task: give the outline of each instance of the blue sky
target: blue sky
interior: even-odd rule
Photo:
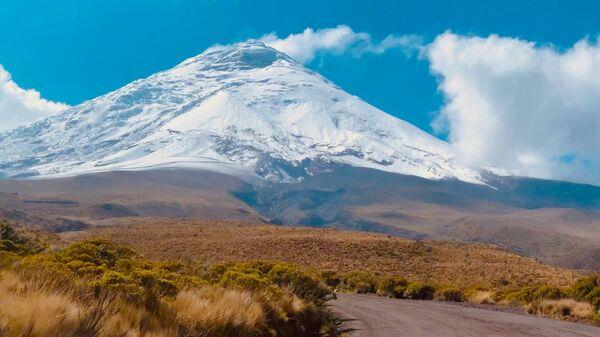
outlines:
[[[372,1],[301,1],[219,0],[209,1],[187,0],[3,0],[0,10],[0,28],[3,37],[0,46],[0,63],[12,74],[14,81],[24,88],[36,88],[46,98],[72,105],[115,89],[133,80],[170,67],[216,43],[228,43],[275,32],[280,36],[301,32],[307,27],[320,28],[347,24],[356,31],[368,32],[377,40],[391,34],[419,34],[429,41],[448,29],[456,33],[480,35],[499,34],[565,47],[588,35],[597,35],[600,18],[600,5],[592,1],[378,1],[375,6]],[[362,57],[326,55],[318,58],[309,65],[344,88],[389,113],[404,119],[430,132],[431,115],[441,106],[442,96],[436,91],[436,79],[430,75],[428,63],[415,57],[405,58],[400,51]]]
[[[491,165],[524,175],[600,183],[600,82],[600,47],[596,41],[600,31],[600,3],[593,1],[522,0],[518,1],[473,0],[453,1],[356,1],[162,0],[3,0],[0,6],[0,108],[20,105],[27,93],[19,91],[3,103],[3,83],[15,83],[21,88],[37,90],[47,100],[73,105],[116,89],[134,80],[171,67],[217,43],[225,44],[276,33],[279,38],[301,33],[309,26],[316,30],[344,25],[356,32],[367,33],[375,45],[390,35],[399,36],[416,35],[430,48],[419,57],[417,51],[407,56],[402,48],[392,48],[383,53],[337,53],[319,52],[307,66],[321,73],[345,89],[387,112],[451,142],[465,159],[477,165]],[[53,112],[64,108],[58,104],[36,101],[35,107]],[[35,117],[37,109],[25,109]]]

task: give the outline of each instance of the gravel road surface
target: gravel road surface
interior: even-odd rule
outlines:
[[[362,295],[338,294],[338,299],[330,302],[334,310],[345,319],[343,327],[349,331],[349,335],[353,337],[494,337],[515,337],[519,336],[544,337],[557,336],[576,337],[600,337],[600,328],[580,324],[547,319],[521,314],[465,306],[449,303],[430,301],[419,301],[401,300]]]

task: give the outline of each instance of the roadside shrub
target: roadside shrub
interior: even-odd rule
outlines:
[[[434,299],[440,301],[463,302],[465,301],[465,297],[463,291],[457,288],[449,287],[447,288],[443,288],[436,291],[434,295]]]
[[[571,286],[570,291],[571,296],[579,300],[584,300],[588,294],[592,292],[592,290],[600,285],[600,275],[594,274],[589,276],[582,278],[578,280]]]
[[[585,300],[589,302],[600,315],[600,286],[598,286],[594,288],[585,296]]]
[[[537,289],[536,287],[526,287],[510,292],[506,295],[504,299],[510,303],[522,304],[526,304],[532,302],[535,298],[535,293]]]
[[[410,283],[404,293],[404,297],[408,299],[419,300],[432,300],[435,292],[435,288],[430,285],[419,283]]]
[[[11,261],[0,275],[0,336],[41,337],[163,337],[184,336],[193,337],[250,336],[315,337],[334,332],[336,326],[333,319],[318,305],[329,290],[316,279],[294,265],[258,261],[227,264],[206,270],[183,263],[152,262],[138,258],[132,250],[98,239],[78,243],[59,251],[23,256],[1,251],[0,256],[11,256]]]
[[[530,314],[534,314],[545,317],[559,319],[588,320],[592,319],[594,315],[593,309],[589,303],[577,301],[573,299],[563,299],[559,300],[550,300],[534,301],[528,305],[527,309]]]
[[[267,325],[266,317],[261,304],[250,292],[242,290],[227,290],[216,288],[205,288],[200,290],[190,291],[185,291],[179,294],[171,306],[176,310],[178,323],[184,327],[186,336],[250,336],[260,331],[264,331]]]
[[[537,288],[534,294],[534,300],[557,300],[565,298],[568,295],[566,291],[560,288],[552,286],[541,286]]]
[[[5,336],[50,337],[73,336],[80,323],[80,317],[84,310],[70,298],[62,294],[55,293],[51,294],[40,292],[27,292],[23,293],[13,292],[3,288],[0,293],[0,335]]]
[[[213,283],[218,283],[225,287],[252,290],[266,290],[271,291],[275,287],[288,289],[294,294],[304,299],[314,302],[318,302],[322,301],[331,293],[328,288],[322,285],[320,281],[298,267],[292,264],[260,261],[249,261],[251,262],[221,264],[211,267],[206,274],[206,278]]]
[[[387,296],[397,298],[401,298],[403,297],[408,285],[408,281],[402,277],[396,276],[386,277],[380,279],[377,289],[377,294],[381,296]]]
[[[517,289],[508,289],[496,293],[494,297],[497,302],[503,302],[513,304],[525,305],[534,301],[549,300],[558,300],[567,297],[567,293],[563,290],[557,287],[551,286],[530,286]]]
[[[476,289],[469,289],[465,294],[466,299],[469,303],[478,304],[494,304],[497,302],[494,298],[494,293],[490,291],[486,290]]]
[[[228,270],[222,277],[219,284],[224,287],[237,289],[244,290],[257,290],[267,288],[269,283],[267,279],[261,276],[257,273],[245,273],[240,271],[234,270]]]
[[[330,291],[321,285],[320,282],[314,279],[308,274],[296,267],[288,264],[277,264],[272,266],[266,277],[273,283],[283,288],[289,289],[296,295],[304,299],[307,299],[314,302],[324,300],[326,296],[330,294]]]
[[[580,279],[575,282],[571,287],[569,291],[570,295],[580,301],[584,300],[589,302],[593,308],[596,313],[597,319],[600,320],[600,275],[596,274],[593,274],[586,277]]]
[[[341,277],[334,271],[324,271],[320,273],[320,279],[328,286],[332,288],[335,288],[339,286],[342,281]]]
[[[373,275],[369,273],[365,272],[351,272],[343,276],[343,286],[345,290],[353,291],[353,292],[361,294],[373,294],[376,292],[377,284],[377,278]]]

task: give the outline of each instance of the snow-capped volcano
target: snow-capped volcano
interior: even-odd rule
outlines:
[[[195,167],[242,174],[254,174],[268,179],[291,180],[327,164],[341,163],[434,179],[455,178],[470,182],[482,182],[478,172],[458,164],[449,145],[409,124],[389,115],[345,92],[323,77],[305,68],[286,55],[259,42],[248,42],[218,50],[209,50],[170,69],[136,81],[117,90],[69,109],[61,113],[31,125],[0,134],[0,174],[7,176],[62,176],[101,171],[146,169],[154,167]]]

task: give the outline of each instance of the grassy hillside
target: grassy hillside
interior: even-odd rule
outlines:
[[[600,307],[600,277],[593,275],[576,280],[574,272],[549,267],[486,245],[407,241],[380,235],[332,230],[251,225],[231,222],[206,222],[146,219],[142,224],[137,217],[133,222],[63,237],[19,229],[0,222],[0,336],[17,337],[149,337],[172,336],[188,337],[235,336],[239,337],[338,336],[337,322],[324,305],[335,291],[366,293],[417,300],[434,300],[524,306],[531,313],[549,317],[586,322],[600,321],[595,313]]]
[[[0,336],[7,337],[267,337],[335,336],[337,328],[322,304],[331,291],[319,281],[299,268],[288,264],[258,262],[208,266],[197,263],[155,262],[144,259],[127,247],[104,240],[86,240],[58,249],[50,249],[45,242],[36,240],[6,224],[0,222]]]
[[[366,271],[382,275],[402,275],[410,280],[462,286],[477,286],[488,287],[534,285],[547,285],[564,286],[572,283],[577,276],[573,271],[548,266],[489,245],[428,241],[412,241],[384,235],[328,229],[300,228],[241,224],[243,223],[187,220],[143,219],[136,218],[122,221],[119,225],[97,228],[79,237],[101,237],[130,245],[147,258],[164,260],[194,259],[211,263],[257,259],[290,262],[320,270],[330,270],[339,272]]]
[[[98,221],[115,220],[122,217],[163,217],[226,220],[259,223],[266,219],[274,223],[320,227],[324,226],[389,234],[412,239],[460,240],[466,242],[492,243],[514,253],[535,258],[547,264],[568,268],[600,270],[592,251],[600,249],[600,187],[527,179],[500,177],[491,184],[499,189],[453,181],[437,181],[361,168],[344,166],[327,173],[317,173],[295,184],[253,184],[235,177],[208,171],[177,169],[99,173],[52,179],[18,180],[0,180],[0,217],[41,229],[62,232],[84,229]]]

